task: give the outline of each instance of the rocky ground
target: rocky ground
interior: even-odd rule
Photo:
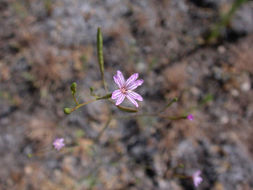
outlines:
[[[220,31],[213,41],[206,43],[211,29],[216,27],[221,17],[229,11],[233,0],[142,0],[138,1],[128,0],[123,1],[117,0],[0,0],[0,150],[0,190],[84,190],[88,189],[101,190],[189,190],[194,189],[191,179],[180,179],[177,175],[191,175],[199,168],[202,172],[203,182],[197,189],[214,190],[253,190],[253,127],[253,62],[253,1],[246,2],[236,10],[227,24]],[[80,101],[86,101],[91,99],[89,88],[94,87],[96,93],[103,94],[96,54],[96,27],[101,27],[104,38],[105,76],[110,91],[116,89],[112,77],[119,69],[127,76],[137,71],[145,82],[137,91],[145,98],[138,112],[155,112],[173,97],[179,97],[179,101],[171,106],[165,113],[169,116],[176,115],[190,111],[195,117],[194,121],[183,120],[171,121],[165,118],[149,117],[135,117],[129,113],[124,113],[105,101],[99,101],[89,105],[67,116],[62,111],[64,107],[74,105],[69,87],[72,82],[76,81],[78,85],[78,97]],[[52,148],[52,142],[57,137],[64,137],[67,145],[60,153]],[[118,117],[113,117],[108,127],[98,141],[94,140],[105,125],[111,112]]]

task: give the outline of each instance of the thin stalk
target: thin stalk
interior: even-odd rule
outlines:
[[[120,105],[116,106],[115,103],[111,100],[107,100],[114,105],[119,109],[123,111],[131,113],[135,113],[139,111],[136,109],[123,106],[118,106]]]
[[[108,128],[110,123],[112,119],[112,116],[110,115],[105,125],[99,133],[95,140],[97,143],[101,137],[106,129]]]
[[[228,25],[232,17],[236,11],[237,10],[241,7],[240,6],[249,1],[250,0],[235,0],[232,5],[228,12],[223,16],[222,16],[220,20],[211,30],[210,34],[207,39],[207,42],[213,42],[213,40],[216,40],[220,35],[220,31]]]
[[[108,92],[108,90],[106,82],[104,78],[104,64],[103,49],[103,38],[102,33],[100,28],[98,28],[97,31],[97,54],[99,66],[102,80],[103,85],[106,92]]]
[[[64,109],[68,109],[67,112],[67,114],[69,114],[78,109],[81,107],[93,102],[104,99],[109,99],[111,97],[111,93],[107,94],[106,95],[101,97],[99,97],[95,98],[97,99],[90,100],[90,101],[79,104],[77,101],[77,100],[74,99],[76,104],[76,106],[70,109],[71,108],[66,108]],[[73,97],[76,97],[73,95],[72,93]]]
[[[186,119],[187,116],[183,115],[179,116],[172,116],[162,115],[158,113],[144,113],[142,114],[129,115],[125,116],[114,116],[115,118],[122,119],[130,118],[135,117],[158,117],[167,119],[171,120],[175,120]]]
[[[168,108],[174,103],[178,101],[178,98],[175,98],[171,99],[171,101],[158,113],[162,113],[163,112]]]
[[[72,93],[73,98],[76,105],[80,105],[79,104],[76,98],[74,93]]]
[[[173,174],[173,178],[174,177],[181,179],[191,179],[192,177],[191,176],[187,176],[180,174]]]
[[[96,101],[97,101],[97,99],[93,99],[95,100],[92,100],[79,104],[78,105],[71,109],[70,113],[78,109],[83,106],[88,105],[86,104],[92,103]]]

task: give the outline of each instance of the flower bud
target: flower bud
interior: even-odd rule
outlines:
[[[77,85],[76,82],[73,82],[71,85],[70,90],[71,88],[72,94],[73,94],[77,93],[76,92]]]
[[[71,112],[71,108],[64,108],[64,113],[66,114],[70,114]]]

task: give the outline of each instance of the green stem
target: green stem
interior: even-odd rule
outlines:
[[[186,119],[188,117],[184,115],[180,115],[182,116],[177,116],[167,117],[171,120],[175,120]]]
[[[102,80],[105,91],[108,92],[108,90],[106,82],[104,78],[104,64],[103,49],[103,38],[102,33],[100,28],[98,28],[97,31],[97,53],[99,66]]]
[[[187,116],[183,115],[179,116],[173,116],[161,115],[158,113],[145,113],[141,114],[130,115],[124,116],[114,116],[117,118],[121,119],[135,117],[158,117],[167,119],[171,120],[175,120],[186,119]]]
[[[96,101],[97,101],[97,99],[93,99],[95,100],[92,100],[79,104],[78,105],[71,109],[70,113],[78,109],[83,106],[88,105],[86,104],[92,103]]]
[[[178,98],[174,97],[176,98],[173,98],[162,110],[158,113],[162,113],[163,112],[168,108],[174,103],[178,101]]]
[[[68,113],[69,114],[83,106],[88,105],[86,104],[92,103],[99,100],[105,99],[109,99],[111,97],[111,93],[107,94],[106,95],[101,97],[99,97],[95,98],[97,99],[90,100],[90,101],[79,104],[75,98],[76,97],[72,94],[74,98],[74,100],[76,104],[76,106],[75,107],[70,109]],[[68,107],[67,109],[69,109]]]
[[[228,25],[232,17],[238,8],[243,4],[249,1],[247,0],[235,0],[230,9],[221,19],[211,30],[211,32],[207,39],[208,44],[209,43],[212,42],[212,41],[217,39],[220,35],[220,31]]]
[[[76,105],[80,105],[79,104],[76,98],[74,93],[72,93],[73,98]]]
[[[123,111],[131,113],[135,113],[139,111],[136,109],[123,106],[116,106],[114,102],[111,100],[108,101],[117,107],[117,108]]]
[[[191,176],[187,176],[180,174],[173,174],[173,178],[174,177],[181,179],[188,179],[193,178]]]
[[[108,120],[107,121],[105,125],[99,133],[95,140],[97,143],[101,137],[106,129],[108,128],[112,118],[112,116],[110,115]]]

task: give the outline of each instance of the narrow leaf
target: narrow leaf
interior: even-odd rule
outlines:
[[[121,106],[117,106],[117,108],[123,111],[133,113],[138,112],[138,110],[131,108]]]
[[[98,28],[97,31],[97,53],[99,66],[101,74],[101,77],[104,82],[104,65],[103,50],[103,40],[102,33],[100,28]]]

